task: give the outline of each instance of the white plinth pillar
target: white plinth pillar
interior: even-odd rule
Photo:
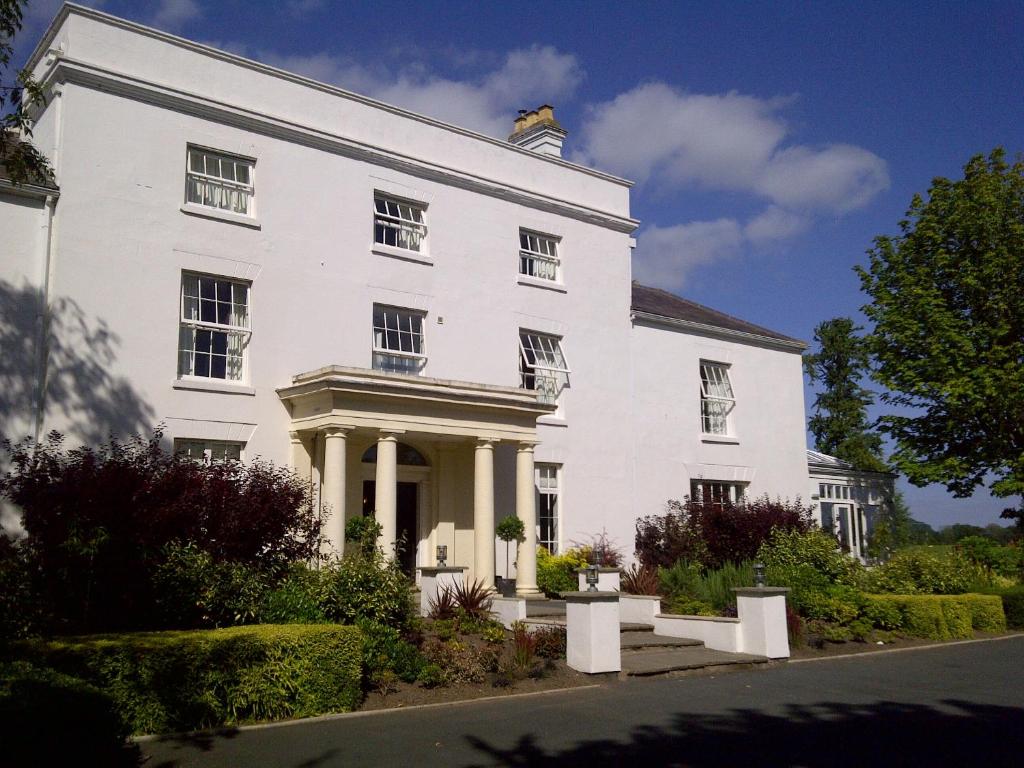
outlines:
[[[740,624],[740,650],[745,653],[775,658],[788,658],[790,654],[786,616],[786,596],[789,588],[767,587],[754,587],[750,588],[734,588],[737,598],[737,611]]]
[[[475,449],[474,495],[474,577],[485,589],[493,590],[495,582],[495,530],[494,507],[494,440],[480,439]]]
[[[395,554],[394,547],[397,536],[397,439],[394,433],[382,432],[378,440],[375,491],[375,518],[381,529],[379,544],[387,559],[393,559]]]
[[[536,495],[534,469],[534,443],[520,443],[517,450],[516,471],[516,513],[524,526],[524,541],[519,544],[516,565],[516,585],[517,593],[525,596],[539,594],[536,572],[537,532]]]
[[[422,567],[417,569],[420,574],[420,586],[421,590],[420,607],[420,615],[425,617],[429,614],[431,603],[437,603],[438,595],[443,591],[448,590],[453,591],[463,585],[466,567]]]
[[[329,553],[339,555],[343,555],[345,540],[346,444],[347,428],[328,428],[323,430],[324,442],[323,487],[321,500],[324,510],[327,514],[324,532]]]
[[[621,648],[619,594],[614,592],[567,592],[562,594],[566,602],[567,646],[567,663],[570,668],[586,673],[621,672]]]

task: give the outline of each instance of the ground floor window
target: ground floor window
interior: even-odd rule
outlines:
[[[555,464],[536,464],[536,485],[538,493],[537,511],[539,528],[538,533],[538,544],[545,547],[551,554],[558,554],[559,528],[559,504],[561,467]]]
[[[734,483],[699,479],[691,481],[690,497],[693,501],[709,503],[715,506],[723,506],[727,503],[737,504],[744,499],[746,483]]]
[[[189,439],[174,439],[174,452],[185,455],[189,458],[204,464],[222,463],[229,460],[240,461],[243,447],[243,443],[226,441],[209,441]]]

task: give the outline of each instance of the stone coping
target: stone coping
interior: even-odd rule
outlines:
[[[561,597],[568,602],[595,602],[599,601],[608,602],[618,602],[620,596],[618,592],[608,591],[576,591],[572,592],[564,592],[560,593]]]
[[[664,599],[662,596],[654,595],[638,595],[627,593],[619,591],[620,597],[625,598],[645,600],[655,600],[660,601]]]
[[[519,596],[508,596],[492,595],[489,599],[493,601],[524,601],[525,603],[526,598]]]
[[[435,575],[439,573],[460,573],[468,570],[468,567],[450,566],[443,566],[439,567],[416,567],[418,571],[425,575]]]
[[[675,620],[685,619],[686,620],[703,621],[715,623],[732,623],[737,624],[742,621],[738,618],[730,617],[710,616],[688,615],[666,614],[658,613],[655,618]]]
[[[750,587],[732,588],[733,592],[740,596],[755,597],[766,597],[784,595],[790,592],[790,588],[780,587],[769,587]]]
[[[622,573],[622,569],[618,567],[598,567],[597,569],[598,573]],[[589,572],[592,568],[586,567],[574,569],[576,573],[585,573]]]

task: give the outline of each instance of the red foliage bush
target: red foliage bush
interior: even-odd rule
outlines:
[[[161,448],[162,433],[158,429],[151,439],[135,438],[124,442],[114,439],[98,449],[87,447],[65,450],[61,434],[54,432],[42,443],[4,444],[12,469],[0,479],[0,494],[20,507],[38,592],[62,621],[61,631],[94,631],[144,627],[153,600],[151,578],[169,542],[190,542],[209,553],[214,561],[240,563],[276,574],[290,562],[315,558],[319,551],[321,522],[304,484],[291,471],[262,462],[203,465]]]
[[[702,564],[708,568],[719,568],[726,562],[737,563],[754,558],[758,550],[775,528],[805,532],[812,527],[811,509],[801,505],[799,501],[790,503],[763,497],[738,504],[694,501],[688,498],[683,501],[669,501],[666,513],[638,519],[636,526],[636,555],[643,565],[649,567],[669,567],[681,559]]]

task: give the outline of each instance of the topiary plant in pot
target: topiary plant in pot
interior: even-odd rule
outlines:
[[[509,562],[509,546],[514,540],[517,544],[525,541],[525,530],[523,521],[514,515],[505,518],[496,526],[496,533],[499,538],[506,543],[506,577],[501,582],[500,591],[503,597],[511,597],[515,595],[515,580],[507,577],[510,571]]]

